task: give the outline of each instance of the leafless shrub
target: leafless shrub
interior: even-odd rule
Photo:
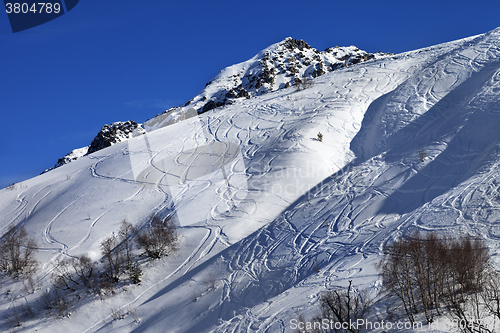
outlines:
[[[419,148],[419,158],[421,162],[424,162],[426,155],[425,151],[422,147],[420,150]]]
[[[207,289],[208,290],[212,289],[214,291],[216,290],[216,286],[217,276],[215,273],[210,273],[209,277],[208,278],[204,283]]]
[[[104,300],[106,297],[114,294],[114,285],[106,279],[107,280],[102,280],[97,283],[94,287],[94,292],[99,296],[101,300]]]
[[[13,191],[14,190],[17,188],[17,183],[13,182],[15,183],[13,183],[6,187],[6,189]]]
[[[23,317],[27,319],[31,319],[35,317],[35,315],[31,306],[29,303],[27,303],[23,305],[22,308]]]
[[[32,275],[30,275],[25,279],[23,281],[23,289],[25,293],[30,294],[34,293],[34,292],[36,288],[35,282]]]
[[[53,308],[53,298],[52,294],[50,290],[45,290],[41,295],[38,300],[38,302],[41,308],[46,310],[51,311]]]
[[[310,78],[304,75],[301,79],[297,77],[295,79],[293,84],[295,87],[297,91],[299,91],[310,88],[311,87],[314,85],[314,81]]]
[[[153,259],[157,259],[167,255],[177,249],[177,235],[172,219],[163,220],[157,216],[153,216],[150,227],[138,233],[137,238],[137,242],[140,248],[142,248],[149,257]]]
[[[79,284],[74,273],[72,269],[72,264],[71,262],[73,258],[69,259],[65,259],[59,262],[54,271],[52,275],[54,288],[55,287],[62,290],[68,290],[75,291],[75,285]]]
[[[57,313],[60,317],[69,317],[70,315],[71,306],[69,298],[64,294],[58,290],[54,290],[53,305],[53,309],[55,309]]]
[[[115,320],[120,320],[124,318],[125,316],[125,314],[121,308],[118,309],[112,308],[110,312],[110,314],[114,321]]]
[[[136,308],[129,305],[128,308],[127,313],[133,317],[134,322],[139,323],[140,321],[139,314]]]
[[[317,318],[319,322],[324,319],[327,319],[331,322],[345,323],[358,322],[358,319],[364,319],[369,309],[369,302],[365,299],[357,292],[352,289],[352,280],[350,280],[347,290],[340,291],[336,290],[327,291],[322,294],[320,298],[321,315]],[[358,333],[360,328],[351,326],[346,329],[342,327],[339,329],[334,328],[333,332],[347,332]],[[321,330],[317,332],[322,332]]]
[[[71,307],[71,303],[69,299],[61,290],[57,289],[49,290],[44,291],[38,300],[38,302],[42,309],[48,310],[50,314],[51,313],[56,314],[61,317],[69,317]]]
[[[38,264],[35,258],[37,244],[32,237],[28,237],[26,230],[22,227],[17,229],[14,227],[10,227],[8,232],[3,236],[0,242],[0,270],[8,272],[12,276],[16,277],[22,274],[30,275],[35,274]]]
[[[320,306],[320,313],[310,321],[305,321],[304,317],[300,314],[296,323],[298,333],[326,333],[330,332],[343,333],[358,333],[364,325],[357,325],[358,320],[364,320],[369,311],[370,303],[368,299],[352,288],[352,280],[350,280],[347,289],[341,290],[329,290],[322,293],[319,300]],[[331,323],[337,323],[338,325],[322,325],[326,322]],[[351,325],[351,323],[356,323],[356,325]]]
[[[125,259],[123,255],[123,250],[122,246],[119,246],[119,242],[118,238],[114,235],[105,239],[101,244],[101,252],[105,260],[106,264],[106,270],[105,274],[108,278],[111,283],[115,283],[119,281],[119,278],[124,270]]]
[[[77,276],[85,287],[89,288],[93,287],[92,283],[94,279],[94,275],[96,270],[95,265],[87,254],[83,254],[79,259],[72,259],[71,263],[74,271]]]
[[[4,316],[4,319],[10,326],[15,327],[20,327],[21,325],[21,319],[22,313],[20,308],[14,304],[13,303]]]
[[[320,132],[319,131],[317,135],[317,139],[319,142],[323,142],[323,134]]]

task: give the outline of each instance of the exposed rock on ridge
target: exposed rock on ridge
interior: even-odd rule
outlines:
[[[329,72],[371,60],[386,57],[393,54],[389,53],[384,54],[379,52],[374,54],[363,51],[354,46],[344,47],[333,47],[321,52],[309,45],[304,41],[295,39],[289,37],[278,43],[274,44],[260,52],[250,60],[225,68],[216,77],[206,84],[201,92],[182,107],[173,107],[145,123],[145,127],[148,131],[174,123],[185,118],[184,114],[187,109],[194,109],[198,113],[203,113],[218,107],[232,104],[236,99],[247,98],[286,88],[302,83],[304,79],[308,80],[325,74]]]
[[[87,154],[90,154],[97,151],[133,137],[134,131],[137,130],[137,134],[144,134],[145,132],[139,124],[134,121],[130,120],[125,122],[116,122],[111,125],[104,125],[100,131],[89,146]]]
[[[142,126],[134,121],[130,120],[123,122],[116,122],[111,125],[104,125],[89,146],[73,150],[68,154],[60,158],[54,166],[42,172],[43,173],[47,172],[63,165],[71,162],[79,158],[105,148],[126,140],[132,137],[146,133]]]

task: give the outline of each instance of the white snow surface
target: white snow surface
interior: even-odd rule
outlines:
[[[0,285],[0,318],[15,305],[31,304],[36,314],[14,332],[294,332],[289,322],[301,313],[308,319],[318,312],[319,292],[337,286],[346,286],[349,280],[376,299],[381,285],[375,265],[385,244],[415,229],[478,235],[486,239],[495,260],[499,254],[500,229],[497,224],[500,214],[500,28],[489,33],[339,69],[314,79],[314,85],[306,90],[282,89],[225,106],[122,142],[0,192],[0,230],[3,235],[10,226],[23,225],[38,244],[40,269],[36,276],[36,292],[29,294],[22,290],[22,281],[3,280]],[[95,260],[101,260],[99,242],[116,232],[124,218],[140,228],[152,213],[175,216],[181,249],[171,256],[148,263],[143,261],[144,276],[141,285],[118,285],[115,295],[102,300],[87,293],[73,299],[70,318],[49,317],[36,301],[51,284],[51,274],[58,260],[87,253]],[[388,310],[382,306],[372,310],[372,318],[384,319]],[[123,309],[124,319],[112,320],[111,309]],[[11,329],[7,321],[0,323],[0,331]],[[426,152],[423,163],[419,157],[419,150]],[[323,142],[317,141],[317,132],[323,133]],[[214,279],[216,289],[206,287]],[[141,321],[133,321],[134,310]]]

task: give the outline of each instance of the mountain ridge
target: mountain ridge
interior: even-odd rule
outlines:
[[[115,122],[111,125],[104,125],[89,146],[76,149],[59,159],[54,166],[43,172],[47,172],[103,148],[125,140],[131,137],[128,133],[140,128],[135,135],[146,133],[142,128],[149,132],[156,129],[216,108],[228,105],[241,98],[249,98],[293,86],[297,87],[314,78],[335,70],[372,60],[384,58],[394,54],[378,52],[374,54],[361,50],[354,46],[344,47],[331,47],[321,52],[310,46],[304,41],[287,37],[282,41],[274,44],[262,50],[249,60],[227,67],[206,84],[202,91],[181,107],[173,107],[140,124],[132,120]]]

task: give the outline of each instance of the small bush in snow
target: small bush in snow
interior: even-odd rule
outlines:
[[[61,317],[69,317],[70,313],[71,305],[69,298],[62,291],[57,289],[49,290],[44,291],[38,300],[38,302],[42,309],[48,310],[51,314],[57,315]]]
[[[35,273],[38,265],[35,256],[37,249],[37,245],[33,238],[28,237],[26,230],[22,227],[17,229],[14,227],[10,227],[8,232],[3,237],[0,243],[0,270],[8,272],[12,276],[16,277],[22,274],[31,275]]]
[[[419,151],[419,158],[421,162],[424,162],[426,155],[425,151],[422,147]]]
[[[141,282],[141,280],[143,272],[140,266],[137,262],[135,262],[131,264],[128,270],[130,280],[135,284],[137,284]]]
[[[110,314],[113,320],[120,320],[124,318],[125,316],[125,314],[122,309],[116,309],[112,308],[110,312]]]
[[[139,323],[140,321],[139,314],[136,308],[129,305],[128,308],[127,313],[133,317],[134,322]]]
[[[21,315],[22,317],[21,309],[17,306],[13,304],[11,304],[13,305],[9,308],[4,316],[4,319],[10,326],[15,327],[20,327],[21,325]]]
[[[312,87],[314,83],[312,79],[306,76],[303,76],[302,79],[298,78],[295,78],[294,83],[293,83],[296,88],[297,91],[303,90]]]
[[[347,289],[343,290],[329,290],[322,293],[319,302],[321,313],[307,323],[322,323],[326,322],[333,323],[355,323],[365,318],[369,310],[370,302],[358,292],[352,288],[352,280],[350,280]],[[330,330],[326,329],[319,325],[309,327],[301,314],[296,321],[297,332],[302,333],[320,333],[327,332],[358,333],[362,327],[357,325],[334,327]]]
[[[17,183],[12,183],[12,184],[6,187],[6,189],[13,191],[14,190],[17,188]]]
[[[317,139],[319,142],[323,142],[323,134],[320,132],[319,131],[317,135]]]
[[[93,284],[96,267],[88,255],[84,254],[79,258],[70,258],[60,261],[55,269],[53,274],[54,286],[59,289],[74,291],[77,285],[83,284],[86,288],[93,288]]]
[[[138,233],[137,238],[137,242],[140,248],[142,248],[149,257],[153,259],[157,259],[167,255],[177,249],[177,234],[172,220],[168,219],[164,220],[155,215],[152,219],[150,227]]]

